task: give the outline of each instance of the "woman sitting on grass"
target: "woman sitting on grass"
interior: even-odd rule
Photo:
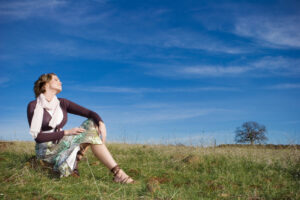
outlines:
[[[67,176],[71,175],[79,177],[77,166],[79,161],[82,157],[86,149],[90,146],[94,155],[115,175],[113,181],[123,183],[134,183],[133,179],[128,176],[117,164],[113,158],[105,145],[106,133],[106,127],[99,115],[94,112],[63,98],[57,98],[56,95],[62,91],[62,84],[56,74],[50,73],[41,75],[34,85],[34,91],[36,99],[28,104],[27,115],[30,128],[30,132],[36,142],[36,157],[54,165],[54,170],[59,172],[61,176]],[[82,116],[88,118],[80,127],[73,128],[69,130],[61,130],[67,121],[67,113],[70,113]]]

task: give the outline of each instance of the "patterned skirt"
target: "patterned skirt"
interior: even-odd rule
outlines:
[[[80,149],[80,144],[86,143],[91,144],[102,144],[102,141],[99,136],[94,124],[93,120],[87,119],[82,123],[80,127],[85,129],[86,131],[78,135],[65,136],[60,140],[58,144],[51,142],[40,143],[36,143],[35,149],[37,158],[47,162],[54,165],[54,171],[58,171],[61,177],[66,177],[70,175],[74,169],[75,165],[76,157],[77,153]]]

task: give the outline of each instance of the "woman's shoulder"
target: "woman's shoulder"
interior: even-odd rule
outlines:
[[[70,101],[65,98],[59,98],[57,99],[61,102],[59,103],[65,103]]]
[[[36,98],[35,100],[30,101],[27,106],[27,111],[29,112],[33,112],[34,109],[37,103],[37,102]]]
[[[67,107],[69,105],[70,101],[68,99],[64,98],[58,98],[59,102],[60,100],[60,105],[63,107]],[[30,110],[34,109],[37,103],[37,102],[36,98],[35,100],[30,101],[28,104],[27,108]]]
[[[36,105],[37,101],[36,99],[34,100],[33,100],[28,103],[28,107],[31,107]]]
[[[59,102],[60,100],[60,105],[64,107],[67,107],[69,105],[70,101],[68,99],[64,98],[58,98]]]

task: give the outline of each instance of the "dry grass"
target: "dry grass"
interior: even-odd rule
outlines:
[[[112,176],[109,172],[100,162],[95,159],[90,151],[79,166],[81,177],[77,178],[70,177],[60,179],[45,166],[34,159],[34,142],[0,142],[0,181],[5,184],[0,184],[0,198],[9,199],[127,199],[300,199],[300,151],[296,148],[276,149],[248,147],[227,147],[207,148],[167,145],[158,145],[108,144],[108,147],[120,165],[138,182],[134,185],[122,185],[111,182]]]

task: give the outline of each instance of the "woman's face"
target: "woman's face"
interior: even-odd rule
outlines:
[[[62,83],[56,75],[52,75],[52,77],[51,81],[46,84],[46,91],[47,89],[54,90],[56,91],[56,95],[57,94],[62,91]]]

